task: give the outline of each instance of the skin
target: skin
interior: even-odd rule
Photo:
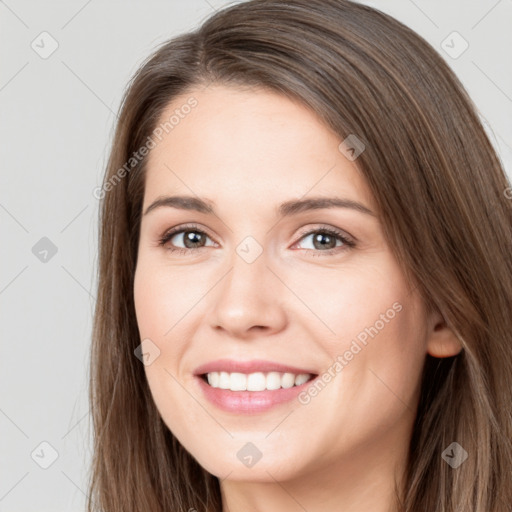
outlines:
[[[163,195],[192,195],[211,200],[217,215],[166,207],[155,208],[142,218],[134,286],[136,313],[141,339],[149,338],[161,352],[144,370],[156,405],[169,430],[205,469],[220,478],[224,511],[304,511],[382,512],[393,510],[393,487],[395,477],[400,483],[417,406],[421,370],[426,354],[445,358],[461,351],[460,343],[438,314],[427,317],[423,303],[413,286],[408,285],[384,238],[375,203],[357,166],[338,150],[341,139],[305,106],[270,91],[213,85],[176,97],[161,116],[164,121],[193,95],[199,103],[149,152],[143,210]],[[310,369],[321,375],[350,348],[352,341],[397,303],[402,307],[323,389],[306,404],[294,400],[257,415],[224,412],[205,399],[193,374],[197,366],[220,358],[265,359]],[[360,202],[376,214],[370,215],[348,208],[317,209],[279,218],[277,208],[284,200],[334,195]],[[158,240],[169,228],[195,222],[207,235],[199,249],[184,245],[183,231],[162,247]],[[325,227],[337,228],[357,242],[353,249],[339,241],[325,248],[313,244],[313,235],[302,234]],[[252,264],[237,255],[236,247],[250,235],[263,251]],[[236,455],[247,442],[253,443],[263,455],[255,465],[247,468]],[[170,252],[173,245],[188,252]],[[325,254],[330,247],[338,252]]]

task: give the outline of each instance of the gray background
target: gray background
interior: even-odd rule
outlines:
[[[91,192],[100,185],[122,92],[136,68],[158,43],[194,27],[227,2],[219,0],[117,1],[84,0],[60,1],[0,0],[0,163],[0,214],[1,234],[0,309],[2,332],[0,423],[0,512],[49,512],[85,510],[86,480],[91,453],[88,423],[88,354],[95,294],[97,201]],[[427,39],[446,59],[468,89],[508,173],[512,175],[512,0],[377,0],[365,2],[396,17]],[[455,30],[470,44],[465,52],[454,58],[463,48],[461,38],[449,35]],[[452,57],[442,49],[445,44],[451,45]],[[54,44],[59,47],[47,57]]]

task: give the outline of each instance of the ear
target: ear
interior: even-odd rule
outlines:
[[[427,353],[432,356],[438,358],[443,358],[457,355],[463,348],[461,343],[451,328],[448,327],[445,320],[438,312],[432,315],[430,331],[427,340]]]

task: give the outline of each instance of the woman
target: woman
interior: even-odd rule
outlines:
[[[503,512],[512,506],[512,376],[512,262],[512,210],[507,179],[464,88],[434,49],[404,25],[372,8],[342,0],[254,0],[217,12],[197,30],[163,44],[139,69],[125,95],[102,191],[98,297],[91,358],[91,402],[95,436],[89,511],[240,511],[281,510]]]

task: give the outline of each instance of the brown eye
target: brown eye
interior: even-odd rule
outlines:
[[[332,254],[355,247],[355,243],[346,236],[343,232],[330,228],[320,228],[315,230],[312,230],[302,235],[299,242],[311,238],[312,242],[309,247],[303,248],[314,253]]]
[[[336,247],[337,238],[330,234],[324,233],[317,233],[313,235],[313,246],[317,249],[330,249]]]
[[[183,243],[186,248],[193,249],[202,246],[206,239],[206,234],[196,231],[192,231],[186,230],[188,231],[183,231],[173,235],[171,239],[176,237],[176,235],[181,235],[183,232]]]
[[[193,226],[180,226],[166,233],[160,238],[159,243],[160,246],[165,246],[169,245],[168,250],[173,251],[177,250],[185,253],[187,250],[200,249],[207,246],[206,242],[210,237],[202,230]]]

